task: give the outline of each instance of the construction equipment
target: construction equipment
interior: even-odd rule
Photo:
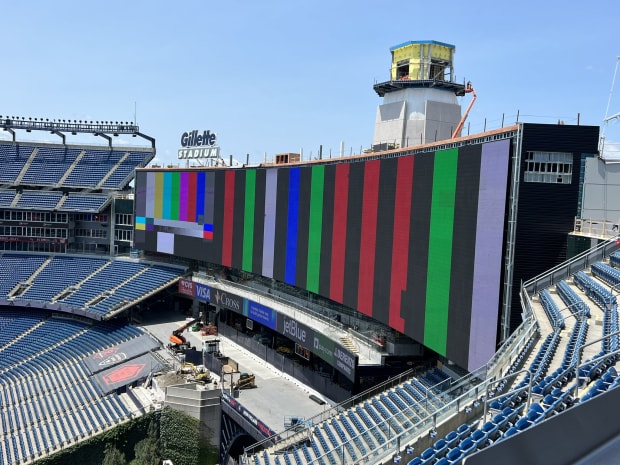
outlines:
[[[241,373],[239,378],[235,384],[234,382],[233,389],[247,389],[256,387],[255,381],[255,377],[253,374],[245,373]]]
[[[192,379],[190,380],[204,383],[208,383],[212,381],[211,375],[210,371],[202,366],[196,367],[193,363],[189,362],[184,362],[181,366],[179,370],[179,374],[190,374]]]
[[[191,350],[192,346],[182,334],[185,330],[191,327],[197,323],[201,323],[201,315],[196,318],[189,321],[173,331],[169,338],[170,343],[167,347],[172,350],[176,353],[183,353],[187,350]]]
[[[477,98],[477,94],[470,81],[468,82],[464,90],[464,93],[472,93],[473,97],[461,119],[452,135],[452,140],[460,136],[460,133],[469,114]]]
[[[204,325],[201,329],[201,335],[204,336],[217,336],[218,332],[217,326],[216,326],[212,324],[206,324],[208,325]]]

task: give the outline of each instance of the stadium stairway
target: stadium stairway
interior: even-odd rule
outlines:
[[[33,161],[36,157],[37,153],[39,152],[39,148],[35,147],[28,159],[23,166],[20,172],[17,176],[14,182],[16,185],[20,184],[22,179],[28,170]]]
[[[105,174],[99,182],[96,187],[98,189],[102,188],[102,187],[106,182],[118,169],[123,163],[130,155],[130,152],[126,152],[115,165],[113,165],[109,171]]]
[[[349,337],[341,337],[340,340],[344,347],[348,350],[353,353],[359,353],[359,351],[357,347]]]
[[[82,150],[67,170],[61,177],[56,185],[56,187],[60,187],[71,173],[75,167],[79,164],[81,160],[84,156],[86,152],[85,150]]]

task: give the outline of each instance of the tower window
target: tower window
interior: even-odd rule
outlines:
[[[524,182],[531,182],[561,184],[570,184],[572,181],[572,173],[573,157],[571,153],[555,152],[544,152],[530,151],[526,153],[524,161]]]

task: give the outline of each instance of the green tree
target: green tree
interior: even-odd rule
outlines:
[[[120,451],[112,444],[106,444],[105,454],[101,465],[128,465],[124,454]]]
[[[135,458],[131,463],[134,465],[159,465],[161,462],[161,457],[159,453],[159,443],[158,438],[159,434],[157,422],[151,421],[148,428],[147,437],[136,444],[134,450],[135,454]]]
[[[160,427],[160,448],[162,458],[171,459],[175,465],[197,465],[199,462],[199,451],[198,420],[183,412],[164,407],[161,414]]]

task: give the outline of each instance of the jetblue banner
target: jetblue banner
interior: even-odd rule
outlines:
[[[349,379],[355,381],[356,368],[358,361],[357,355],[349,351],[342,346],[321,333],[285,315],[279,314],[277,320],[277,331],[302,346],[308,349],[314,354],[322,359]]]

